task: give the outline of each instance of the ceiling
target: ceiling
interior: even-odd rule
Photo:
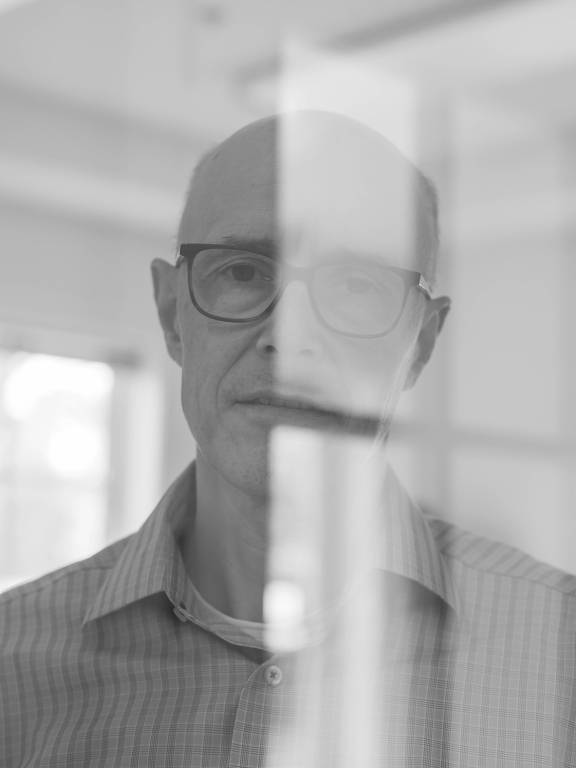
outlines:
[[[409,154],[428,129],[425,123],[413,135],[421,102],[445,105],[473,100],[491,108],[476,110],[473,130],[468,130],[467,141],[486,145],[492,133],[498,142],[508,130],[510,141],[527,126],[571,132],[576,122],[576,49],[576,4],[571,0],[396,0],[160,0],[0,0],[0,83],[4,129],[0,128],[0,196],[71,206],[76,210],[120,211],[119,217],[168,232],[192,163],[204,148],[244,123],[284,105],[333,109],[353,113],[385,131]]]
[[[274,108],[272,89],[265,104],[255,96],[255,82],[268,79],[276,82],[287,47],[293,42],[346,56],[370,60],[372,69],[395,71],[418,85],[461,90],[485,81],[530,80],[530,92],[521,94],[525,103],[542,98],[556,116],[573,117],[576,107],[565,95],[564,87],[550,88],[549,72],[572,80],[576,64],[573,31],[576,27],[576,7],[571,0],[540,2],[457,0],[404,0],[400,3],[371,0],[171,0],[4,0],[4,13],[0,2],[0,80],[94,109],[99,109],[212,140],[259,113]]]
[[[0,79],[75,102],[108,110],[162,126],[214,136],[257,114],[259,106],[251,103],[245,92],[243,74],[279,56],[287,39],[295,38],[318,42],[337,38],[351,28],[363,30],[399,13],[399,7],[370,0],[340,1],[327,0],[279,2],[272,0],[144,0],[30,0],[19,5],[14,0],[0,20]],[[434,5],[433,0],[412,0],[404,5],[403,14]]]

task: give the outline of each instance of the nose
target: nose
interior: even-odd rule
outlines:
[[[309,357],[318,354],[321,348],[320,339],[321,328],[311,303],[306,285],[299,282],[293,282],[286,286],[272,314],[268,319],[257,341],[257,349],[264,354],[278,354],[287,359],[304,356]]]

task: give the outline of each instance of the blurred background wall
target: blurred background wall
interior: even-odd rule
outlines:
[[[546,2],[459,0],[272,2],[265,0],[0,0],[0,588],[87,555],[133,530],[147,517],[162,491],[195,453],[180,413],[178,371],[165,355],[153,308],[149,264],[154,257],[173,259],[175,231],[190,171],[201,152],[246,122],[284,107],[312,107],[346,112],[379,128],[434,179],[441,194],[442,264],[438,290],[451,294],[454,307],[432,364],[402,405],[392,447],[393,462],[408,488],[426,510],[484,535],[503,540],[568,570],[576,570],[575,474],[576,394],[576,261],[574,257],[576,82],[576,6],[567,0]]]

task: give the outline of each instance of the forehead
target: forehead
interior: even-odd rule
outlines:
[[[217,241],[225,235],[236,236],[270,236],[276,219],[277,173],[276,140],[269,132],[246,131],[240,137],[234,136],[223,143],[200,165],[190,192],[181,225],[181,239],[191,241]]]
[[[296,119],[261,123],[243,130],[222,144],[201,168],[191,193],[182,225],[182,237],[189,241],[219,242],[225,236],[275,239],[280,247],[312,249],[339,248],[380,254],[404,267],[413,261],[426,225],[420,191],[414,170],[398,152],[373,131],[345,121]]]

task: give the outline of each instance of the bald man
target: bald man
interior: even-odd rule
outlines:
[[[261,621],[267,546],[269,432],[278,422],[322,428],[337,427],[335,412],[377,415],[409,353],[413,354],[412,367],[418,370],[429,356],[447,299],[429,299],[406,283],[421,274],[408,270],[387,281],[379,272],[387,256],[394,253],[396,266],[419,267],[431,282],[434,270],[434,219],[423,210],[421,228],[429,233],[427,246],[414,252],[408,227],[414,197],[425,193],[410,182],[420,180],[398,153],[377,134],[350,122],[319,115],[297,116],[278,134],[276,121],[265,120],[237,133],[204,161],[195,177],[178,234],[182,257],[176,268],[158,260],[153,265],[156,299],[169,353],[182,369],[182,401],[184,413],[199,447],[196,465],[197,500],[193,536],[188,537],[183,556],[196,585],[211,604],[234,618]],[[407,293],[404,311],[390,321],[379,311],[374,319],[396,327],[355,328],[353,324],[342,333],[325,326],[326,314],[318,313],[303,281],[289,281],[274,312],[268,311],[275,293],[271,270],[277,269],[282,251],[291,265],[323,267],[325,285],[340,278],[326,271],[326,265],[343,259],[358,282],[354,299],[364,308],[379,291],[397,292],[396,309]],[[204,271],[230,268],[240,253],[237,283],[242,283],[241,269],[253,271],[251,291],[258,282],[272,290],[255,309],[229,317],[203,294]],[[345,298],[340,285],[326,301],[330,319]],[[194,252],[191,243],[232,246]],[[245,254],[255,253],[257,258],[241,260]],[[366,254],[364,262],[350,254]],[[210,316],[224,313],[222,321]],[[363,216],[354,214],[360,204]]]
[[[345,117],[321,113],[294,113],[249,124],[211,151],[196,168],[180,222],[176,263],[157,260],[152,265],[155,298],[168,352],[182,370],[182,410],[197,444],[197,460],[175,481],[140,531],[90,558],[11,591],[0,597],[1,765],[210,766],[294,765],[289,737],[298,743],[295,713],[303,701],[312,719],[328,711],[305,765],[355,764],[340,746],[370,683],[377,691],[371,728],[357,753],[358,765],[574,765],[574,578],[511,550],[422,515],[392,477],[382,490],[382,526],[383,544],[369,579],[384,583],[383,596],[402,595],[402,600],[381,603],[387,622],[369,678],[358,675],[347,689],[347,710],[331,699],[342,695],[343,656],[332,635],[362,637],[345,606],[361,598],[368,581],[356,593],[342,582],[333,611],[314,615],[319,634],[282,653],[268,646],[262,606],[270,545],[272,441],[279,427],[342,441],[358,438],[383,447],[400,392],[414,384],[432,352],[450,304],[446,297],[433,297],[438,242],[435,192],[427,179],[376,132]],[[325,691],[308,689],[300,668],[324,668]],[[352,497],[347,517],[364,520]],[[339,485],[339,473],[327,474],[328,490]]]

